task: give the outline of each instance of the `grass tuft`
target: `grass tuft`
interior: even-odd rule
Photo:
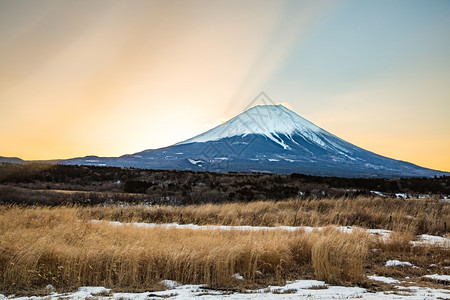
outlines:
[[[329,283],[336,284],[343,284],[349,282],[357,282],[362,279],[363,269],[368,250],[368,237],[366,233],[362,231],[357,231],[351,234],[347,234],[328,227],[324,233],[313,246],[312,251],[312,261],[315,273],[318,280],[323,280]]]

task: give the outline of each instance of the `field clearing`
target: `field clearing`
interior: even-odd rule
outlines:
[[[14,206],[3,206],[0,213],[0,294],[45,294],[45,287],[50,284],[60,291],[76,289],[81,286],[104,286],[116,290],[137,291],[166,289],[161,283],[165,279],[187,284],[203,284],[209,287],[243,291],[265,287],[269,285],[284,285],[287,281],[300,279],[321,280],[329,284],[365,287],[372,291],[382,291],[392,288],[391,284],[370,280],[367,276],[375,275],[391,277],[404,281],[403,285],[418,285],[439,288],[445,288],[447,283],[422,276],[437,274],[450,275],[450,249],[438,245],[427,243],[412,244],[413,234],[406,232],[393,232],[388,239],[372,239],[366,231],[354,229],[350,234],[329,226],[320,230],[216,230],[212,229],[198,230],[157,227],[149,228],[134,226],[115,226],[106,222],[96,223],[89,220],[79,220],[87,212],[82,208],[71,207],[47,208],[21,208]],[[390,267],[385,265],[388,260],[407,261],[415,267],[396,266]]]

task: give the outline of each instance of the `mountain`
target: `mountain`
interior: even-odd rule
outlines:
[[[91,156],[66,160],[60,163],[70,164],[129,167],[156,169],[167,169],[224,172],[234,171],[239,172],[296,173],[324,176],[353,177],[428,177],[446,175],[450,173],[424,168],[407,162],[391,159],[360,148],[326,131],[281,105],[260,105],[249,109],[223,124],[192,138],[168,147],[140,152],[115,158],[108,158]]]
[[[0,156],[0,163],[24,163],[25,161],[19,158],[15,157],[6,157]]]

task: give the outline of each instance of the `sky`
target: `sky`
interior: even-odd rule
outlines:
[[[281,103],[326,130],[356,145],[379,154],[436,169],[450,171],[450,0],[421,1],[379,0],[367,1],[240,1],[200,1],[182,0],[166,1],[134,0],[126,1],[104,0],[54,1],[0,0],[0,156],[13,156],[25,159],[44,159],[67,158],[89,155],[115,156],[168,146],[201,133],[242,112],[260,92],[264,92],[276,103]]]

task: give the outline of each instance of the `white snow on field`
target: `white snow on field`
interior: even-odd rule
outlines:
[[[300,227],[283,226],[273,227],[267,227],[263,226],[259,227],[255,226],[238,226],[216,225],[206,225],[186,224],[170,223],[166,224],[146,223],[123,223],[115,221],[109,221],[108,223],[115,226],[130,225],[139,227],[150,228],[184,229],[199,230],[218,230],[229,231],[233,230],[248,231],[252,230],[256,231],[263,230],[281,230],[294,231],[299,229]],[[91,221],[95,223],[103,221],[96,220]]]
[[[404,193],[395,193],[396,198],[400,198],[407,199],[408,197],[408,195]]]
[[[374,194],[382,197],[386,197],[385,194],[381,193],[383,192],[375,191],[369,191]]]
[[[381,282],[389,284],[399,283],[401,282],[397,280],[392,278],[393,277],[388,277],[372,275],[373,276],[368,276],[366,277],[372,280]]]
[[[434,274],[430,275],[426,275],[422,276],[424,277],[436,280],[450,282],[450,275],[445,275]]]
[[[410,242],[414,245],[429,244],[431,244],[437,245],[448,248],[450,247],[450,239],[445,237],[423,234],[418,236],[419,241],[414,241]]]
[[[206,230],[217,230],[230,231],[234,230],[245,231],[262,231],[281,230],[290,231],[303,230],[307,232],[310,232],[314,230],[321,230],[326,227],[322,227],[300,226],[296,227],[292,226],[278,226],[274,227],[264,226],[258,226],[242,225],[238,226],[222,225],[203,225],[189,224],[167,223],[162,224],[152,223],[140,223],[136,222],[130,223],[124,223],[116,221],[109,221],[91,220],[91,222],[96,223],[107,222],[112,225],[117,226],[130,225],[139,227],[150,228],[165,228],[169,229],[173,228],[178,229]],[[355,228],[348,226],[337,226],[335,227],[343,232],[349,233],[352,232]],[[377,234],[378,233],[384,233],[385,230],[371,229],[369,233]]]
[[[181,285],[181,284],[175,281],[171,280],[164,280],[160,282],[167,287],[169,289],[173,289]]]
[[[270,286],[264,289],[262,289],[251,291],[249,297],[243,297],[249,299],[259,298],[276,299],[296,299],[306,297],[313,299],[333,299],[331,298],[345,299],[357,297],[361,297],[367,291],[363,288],[355,287],[329,286],[324,281],[310,280],[296,280],[298,281],[287,282],[287,284],[283,286]],[[236,297],[238,299],[242,297]]]
[[[238,273],[234,274],[233,273],[232,277],[238,280],[244,280],[244,277]]]
[[[390,230],[378,229],[366,229],[366,232],[372,235],[372,236],[376,236],[384,240],[388,239],[390,236],[391,232]]]
[[[278,226],[274,227],[262,226],[257,226],[243,225],[239,226],[219,225],[203,225],[189,224],[167,223],[163,224],[151,223],[125,223],[114,221],[107,221],[91,220],[92,223],[107,222],[112,225],[117,226],[129,225],[134,226],[148,228],[167,228],[201,230],[218,230],[229,231],[233,230],[244,231],[261,231],[281,230],[290,231],[303,230],[307,232],[310,232],[314,230],[321,230],[326,227],[297,226],[299,227],[290,226]],[[443,247],[450,248],[450,239],[444,237],[428,235],[418,235],[418,240],[410,242],[414,245],[429,244],[434,244]],[[386,239],[389,238],[391,231],[382,229],[364,229],[367,233],[374,237],[378,237],[382,239]],[[349,226],[335,226],[335,228],[343,232],[350,233],[354,230],[363,230],[362,228]]]
[[[71,298],[83,299],[87,298],[91,295],[96,295],[104,293],[109,293],[111,289],[107,289],[103,287],[80,287],[79,290],[71,295]]]
[[[29,300],[27,299],[91,299],[95,298],[102,299],[131,299],[136,300],[168,298],[177,300],[186,299],[298,299],[403,299],[408,299],[412,300],[425,299],[449,299],[450,295],[450,290],[446,289],[436,289],[417,287],[406,287],[396,286],[394,291],[370,293],[364,288],[356,287],[330,286],[321,281],[311,280],[300,280],[289,282],[283,286],[270,286],[263,289],[253,290],[249,290],[244,293],[232,291],[224,291],[208,289],[201,285],[183,285],[172,281],[166,280],[171,286],[168,290],[156,292],[130,293],[112,293],[111,290],[103,287],[81,287],[77,292],[71,293],[53,293],[44,297],[27,297],[15,298],[14,296],[6,297],[0,294],[0,300],[11,299]]]
[[[162,224],[152,223],[140,223],[136,222],[132,223],[124,223],[116,221],[108,221],[90,220],[94,223],[107,222],[112,225],[117,226],[130,225],[139,227],[150,228],[184,229],[199,230],[213,230],[234,231],[232,230],[241,231],[270,231],[277,230],[292,231],[303,230],[306,232],[311,232],[314,230],[321,230],[326,227],[297,226],[276,226],[272,227],[266,226],[259,226],[241,225],[237,226],[225,225],[203,225],[189,224],[167,223]],[[367,229],[367,233],[374,235],[379,235],[382,237],[388,236],[391,232],[387,230],[375,229]],[[345,233],[350,233],[357,229],[362,230],[362,228],[349,226],[335,226],[335,228]]]
[[[17,297],[11,296],[7,297],[1,294],[0,295],[0,300],[11,299],[19,300],[36,299],[91,299],[97,295],[105,295],[110,294],[111,289],[108,289],[104,287],[80,287],[76,292],[64,294],[60,294],[55,292],[50,294],[47,296],[40,297],[36,296],[26,297]]]
[[[407,262],[396,260],[388,260],[385,266],[388,267],[402,266],[413,267],[413,264],[409,263],[411,262]]]

